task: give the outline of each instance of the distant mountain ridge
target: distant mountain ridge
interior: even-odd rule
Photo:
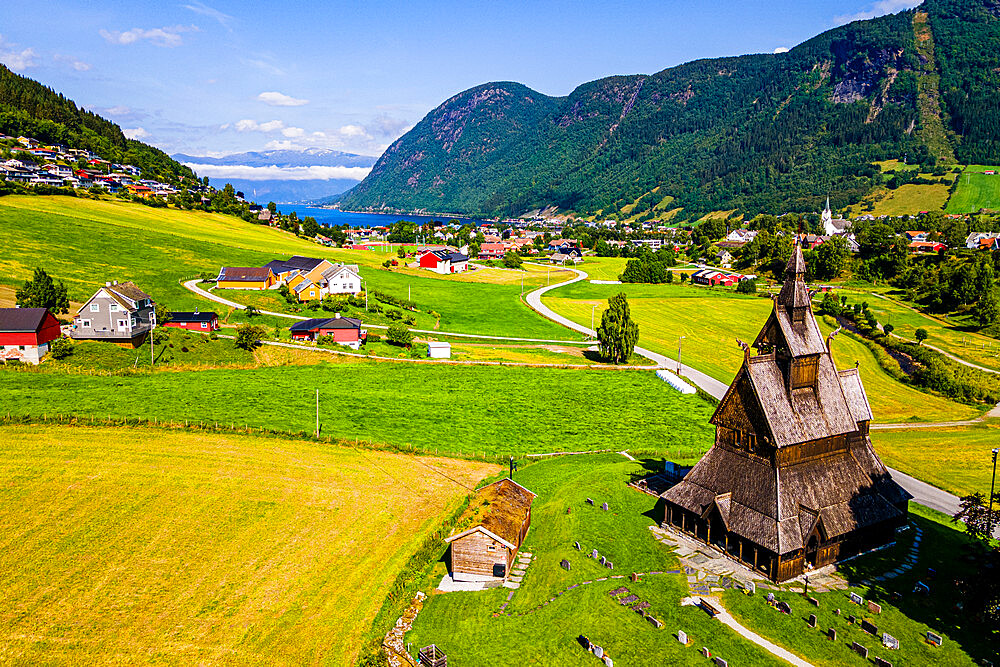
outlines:
[[[299,167],[308,166],[327,166],[372,167],[376,161],[376,157],[342,152],[330,149],[309,148],[301,150],[276,150],[236,153],[218,157],[196,156],[182,153],[172,154],[173,158],[181,162],[186,162],[215,165],[234,166],[240,165],[257,166]]]
[[[897,158],[923,162],[1000,164],[1000,0],[926,0],[919,8],[847,25],[826,32],[784,53],[698,60],[650,75],[614,76],[581,85],[565,98],[548,97],[516,82],[482,84],[448,99],[388,148],[364,180],[340,199],[348,210],[450,210],[472,215],[514,215],[551,205],[581,214],[671,215],[676,219],[695,219],[711,211],[760,212],[817,211],[828,194],[836,209],[857,201],[883,181],[874,161]]]

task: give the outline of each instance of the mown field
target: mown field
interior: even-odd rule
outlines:
[[[270,260],[299,254],[359,263],[368,287],[405,299],[409,288],[418,307],[441,314],[441,330],[472,333],[554,339],[576,339],[571,332],[538,316],[519,300],[520,283],[506,282],[509,272],[502,272],[503,280],[492,277],[498,270],[477,271],[480,282],[459,281],[429,272],[411,275],[382,269],[380,265],[387,255],[366,251],[333,250],[277,230],[250,224],[229,216],[165,209],[154,209],[137,204],[58,197],[7,196],[0,199],[0,242],[6,250],[0,258],[0,284],[17,287],[39,266],[66,283],[72,300],[83,300],[107,280],[133,280],[157,300],[176,310],[215,307],[185,290],[179,281],[206,272],[216,274],[221,266],[261,266]],[[526,274],[526,286],[544,284],[546,276],[538,270]],[[227,291],[234,301],[240,301],[239,291]]]
[[[359,360],[305,366],[145,373],[117,376],[76,375],[44,371],[0,371],[5,413],[38,415],[47,414],[124,417],[231,424],[310,432],[314,429],[316,389],[320,391],[320,418],[323,435],[351,439],[356,438],[402,446],[409,444],[432,451],[507,454],[632,448],[660,451],[705,451],[712,442],[711,406],[700,398],[682,396],[647,371],[574,370],[488,366],[420,365]]]
[[[406,639],[414,648],[434,643],[447,653],[449,664],[459,667],[494,663],[514,654],[525,664],[577,666],[588,658],[575,639],[582,634],[604,647],[617,664],[658,666],[668,664],[708,664],[698,651],[704,646],[733,665],[785,664],[693,607],[679,607],[679,600],[689,594],[685,573],[644,576],[638,583],[623,579],[596,581],[611,574],[673,570],[680,565],[671,551],[654,540],[648,528],[663,515],[654,498],[624,486],[631,475],[661,468],[660,459],[629,462],[613,455],[559,458],[534,464],[516,474],[517,481],[538,494],[532,509],[532,525],[523,547],[536,557],[505,610],[511,614],[495,617],[510,591],[502,589],[471,593],[432,593],[444,573],[444,561],[428,572],[425,587],[430,596]],[[850,650],[851,641],[858,641],[897,665],[974,665],[970,656],[987,657],[991,640],[950,607],[949,596],[932,582],[935,591],[932,603],[910,593],[914,582],[929,566],[938,569],[941,583],[961,575],[962,565],[952,557],[968,543],[962,534],[953,528],[919,516],[913,519],[925,532],[925,545],[918,567],[900,581],[878,589],[856,586],[850,590],[879,601],[884,611],[874,622],[901,640],[901,650],[890,652],[855,626],[846,627],[847,614],[859,613],[844,591],[818,594],[819,608],[812,607],[797,593],[777,593],[793,606],[793,615],[780,614],[766,604],[764,590],[749,598],[735,591],[724,594],[725,605],[751,628],[816,665],[863,664]],[[845,566],[854,581],[883,572],[907,553],[908,539],[897,550],[858,558]],[[616,603],[606,593],[622,585],[651,605],[647,611],[666,625],[659,630],[630,610]],[[824,628],[838,626],[838,641],[834,644],[806,626],[809,613],[819,614]],[[923,643],[919,635],[929,629],[948,637],[938,650]],[[616,565],[612,573],[584,555],[594,547]],[[587,497],[610,504],[607,514],[585,503]],[[684,630],[692,642],[687,648],[676,641],[676,630]],[[559,566],[562,559],[571,561],[570,572]],[[903,597],[893,603],[891,593],[900,592]],[[584,552],[574,550],[575,541],[580,542]]]
[[[393,580],[412,553],[480,480],[498,470],[497,465],[346,449],[297,441],[148,430],[37,426],[0,427],[0,501],[5,509],[0,514],[0,662],[19,664],[89,664],[119,662],[186,664],[224,663],[352,665],[360,637],[377,612]]]
[[[623,290],[628,296],[632,315],[640,327],[640,345],[676,360],[679,339],[683,335],[681,356],[684,363],[727,383],[732,381],[742,362],[743,353],[736,341],[737,337],[751,344],[773,308],[769,299],[739,295],[734,292],[679,285],[595,285],[582,282],[550,292],[543,300],[549,307],[581,324],[590,325],[592,307],[597,304],[596,319],[598,323],[608,297]],[[834,358],[839,368],[848,368],[858,362],[877,422],[894,422],[910,420],[939,421],[973,418],[982,411],[919,391],[895,381],[885,373],[867,348],[846,336],[839,336],[832,347]],[[827,334],[833,328],[821,322],[822,333]]]
[[[888,215],[892,216],[913,215],[927,211],[941,211],[949,200],[949,184],[936,183],[929,185],[906,184],[894,189],[881,188],[869,195],[859,204],[854,206],[849,209],[851,215],[871,214],[877,216]],[[870,202],[874,202],[874,209],[870,210],[864,205]],[[955,175],[948,175],[949,182]],[[931,178],[929,174],[922,175]]]
[[[974,213],[984,208],[991,209],[1000,208],[1000,174],[985,174],[984,171],[1000,171],[1000,167],[996,167],[980,165],[970,165],[960,176],[959,185],[949,201],[946,209],[946,213]]]

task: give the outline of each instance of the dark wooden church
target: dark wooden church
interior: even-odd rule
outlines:
[[[778,582],[797,577],[809,568],[823,566],[893,542],[897,528],[905,522],[911,496],[894,481],[872,447],[868,432],[872,414],[857,368],[837,371],[829,350],[832,337],[824,341],[811,308],[811,298],[804,281],[805,261],[797,245],[786,269],[785,282],[768,319],[753,345],[756,355],[742,342],[746,358],[710,422],[717,428],[714,446],[683,480],[660,496],[665,500],[664,526],[669,524],[702,540]]]

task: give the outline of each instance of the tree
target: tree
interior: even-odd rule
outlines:
[[[157,326],[161,326],[167,323],[171,320],[171,312],[165,304],[161,303],[157,303],[154,308],[156,322]]]
[[[248,318],[252,318],[261,315],[258,309],[252,305],[248,305],[245,309],[245,313]]]
[[[816,276],[822,279],[830,279],[838,277],[845,267],[850,254],[845,238],[838,236],[833,236],[819,246],[816,252],[815,270]]]
[[[403,259],[406,257],[406,251],[404,246],[400,245],[397,251],[397,254],[398,258]]]
[[[985,327],[994,323],[1000,315],[1000,306],[994,289],[988,289],[981,294],[974,311],[975,318],[980,325]]]
[[[16,304],[21,307],[28,308],[46,308],[55,313],[68,313],[69,303],[66,287],[61,280],[57,285],[50,276],[41,268],[35,268],[32,280],[25,281],[22,287],[15,292]]]
[[[757,291],[757,285],[755,280],[749,279],[742,279],[737,285],[736,292],[743,294],[755,294]]]
[[[922,328],[918,328],[915,332],[915,337],[919,345],[928,338],[928,333],[926,329]]]
[[[883,326],[883,330],[886,336],[890,336],[894,330],[894,326],[890,324],[887,324]]]
[[[502,259],[503,266],[510,269],[519,269],[523,266],[523,261],[520,256],[513,252],[507,252]]]
[[[272,201],[267,204],[267,208],[273,216],[277,211],[276,204],[276,203]]]
[[[51,357],[58,360],[63,359],[69,356],[73,353],[74,349],[72,342],[69,339],[61,337],[51,342],[49,348],[49,353]]]
[[[413,341],[413,334],[405,325],[397,323],[389,326],[386,336],[387,341],[395,345],[405,347],[409,347]]]
[[[316,220],[312,216],[307,216],[302,223],[302,234],[308,238],[313,238],[318,235],[320,231],[320,227]]]
[[[608,307],[602,315],[601,323],[596,333],[600,346],[600,351],[603,357],[615,364],[625,363],[631,355],[638,340],[639,334],[639,325],[632,320],[626,294],[620,293],[608,299]]]
[[[841,314],[842,310],[841,301],[831,292],[826,292],[821,302],[820,307],[821,312],[831,315],[835,317]]]
[[[236,333],[234,343],[237,348],[249,351],[252,351],[261,345],[261,339],[265,334],[264,328],[259,326],[247,324],[246,323],[239,326]]]

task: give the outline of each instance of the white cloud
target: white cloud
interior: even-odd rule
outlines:
[[[345,125],[340,128],[339,132],[342,136],[355,138],[358,137],[365,137],[369,136],[365,128],[358,125]]]
[[[54,61],[67,64],[76,71],[80,72],[89,71],[92,67],[92,65],[83,61],[77,60],[75,57],[58,54],[54,54],[53,59]]]
[[[231,31],[230,23],[233,19],[233,17],[222,12],[207,5],[202,2],[196,0],[191,4],[185,4],[183,7],[198,14],[212,18]]]
[[[266,73],[279,76],[283,76],[286,72],[284,70],[272,64],[260,59],[240,59],[243,63],[257,68]]]
[[[843,25],[855,21],[869,19],[888,14],[897,12],[915,7],[921,4],[922,0],[876,0],[868,9],[852,14],[836,16],[833,21],[837,25]]]
[[[283,135],[288,138],[299,138],[305,136],[305,132],[302,128],[294,127],[288,127],[282,130]]]
[[[310,100],[296,98],[274,91],[260,93],[257,97],[257,99],[271,106],[283,106],[287,107],[300,106],[308,104]]]
[[[221,179],[230,178],[257,181],[270,180],[286,180],[291,181],[344,179],[360,181],[369,173],[370,168],[366,167],[320,166],[296,167],[282,167],[274,166],[260,167],[240,165],[210,165],[194,163],[184,163],[193,169],[201,176],[208,176],[212,179]]]
[[[789,52],[789,48],[787,47],[778,47],[774,49],[774,54],[780,54]]]
[[[244,119],[236,122],[233,126],[238,132],[247,132],[252,131],[265,132],[272,132],[282,130],[286,127],[283,121],[277,120],[268,121],[263,123],[259,123],[251,119]],[[228,123],[221,128],[226,129],[229,125]]]
[[[123,128],[122,132],[127,138],[131,139],[140,140],[145,139],[151,136],[148,131],[141,127],[134,128]]]
[[[31,48],[19,50],[17,45],[4,40],[2,35],[0,35],[0,62],[13,71],[19,72],[37,66],[37,53]]]
[[[131,108],[127,106],[120,105],[108,108],[104,111],[109,115],[116,116],[121,116],[130,115],[132,112]]]
[[[149,29],[134,28],[124,32],[101,29],[98,33],[109,43],[121,45],[130,45],[145,40],[157,46],[170,47],[180,46],[183,42],[182,34],[200,30],[192,24],[188,26],[178,25]]]

